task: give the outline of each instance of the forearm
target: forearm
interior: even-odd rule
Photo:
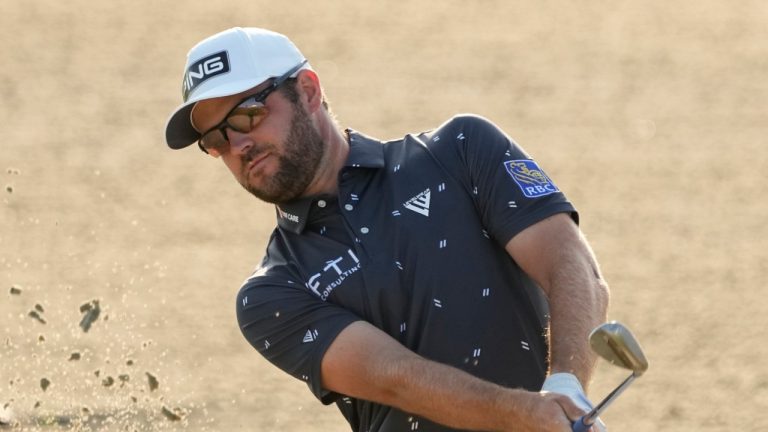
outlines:
[[[384,400],[383,403],[457,429],[492,431],[512,430],[512,425],[525,423],[522,413],[527,412],[526,405],[528,392],[506,388],[484,381],[456,368],[420,358],[412,358],[398,364],[392,374],[391,387],[394,391],[390,400]]]
[[[548,298],[550,311],[549,339],[550,343],[550,364],[552,372],[568,372],[577,376],[586,389],[596,360],[588,345],[588,334],[596,326],[605,320],[608,302],[608,288],[600,273],[597,262],[589,245],[580,230],[567,214],[557,214],[526,229],[507,243],[506,249],[523,270],[537,282]]]
[[[551,273],[545,289],[548,295],[550,307],[550,364],[552,373],[567,372],[576,375],[586,390],[589,384],[596,357],[589,348],[588,335],[593,328],[605,321],[609,297],[608,287],[601,275],[596,261],[591,250],[582,237],[576,250],[561,249],[559,259],[560,265]]]
[[[458,429],[492,431],[505,431],[550,430],[546,424],[558,425],[569,424],[563,412],[561,399],[558,403],[554,396],[507,388],[482,380],[459,369],[420,357],[368,323],[360,321],[352,324],[340,333],[327,351],[322,364],[323,387],[342,394],[391,406],[423,418]]]

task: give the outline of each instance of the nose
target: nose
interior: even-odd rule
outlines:
[[[229,128],[226,129],[227,138],[230,144],[230,152],[241,155],[247,153],[252,146],[253,146],[253,142],[247,133],[241,133],[233,130]]]

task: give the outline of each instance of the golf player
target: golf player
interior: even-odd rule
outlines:
[[[538,163],[488,119],[472,115],[457,115],[433,130],[384,142],[338,125],[325,96],[319,76],[294,44],[286,36],[259,28],[232,28],[202,40],[189,51],[183,78],[183,102],[171,115],[166,126],[166,143],[175,150],[195,144],[206,154],[220,159],[248,192],[276,207],[276,224],[263,259],[240,289],[236,302],[238,324],[247,341],[272,364],[307,384],[311,392],[325,404],[335,403],[354,431],[571,431],[571,423],[592,407],[584,393],[596,361],[588,346],[588,332],[605,320],[609,291],[586,239],[579,230],[576,210]],[[376,92],[366,96],[375,102]]]

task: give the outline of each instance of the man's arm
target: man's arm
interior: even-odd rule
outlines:
[[[364,321],[359,321],[349,325],[338,335],[325,354],[321,368],[323,387],[338,393],[391,406],[457,429],[492,431],[571,431],[571,422],[583,414],[568,397],[554,393],[543,394],[507,388],[482,380],[456,368],[425,359],[410,351],[381,330]]]
[[[548,298],[550,310],[550,364],[552,373],[567,372],[576,375],[586,390],[595,364],[596,358],[589,348],[588,335],[593,328],[605,321],[609,297],[608,286],[602,278],[594,255],[584,236],[568,214],[561,213],[534,224],[513,237],[506,245],[506,250],[515,261],[542,289]]]

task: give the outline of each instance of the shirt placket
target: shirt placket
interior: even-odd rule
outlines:
[[[339,191],[339,203],[340,211],[349,235],[353,241],[356,252],[367,261],[370,257],[367,248],[368,241],[373,233],[371,225],[371,219],[365,217],[365,212],[361,205],[362,201],[362,192],[357,189],[364,182],[356,181],[366,174],[360,170],[353,168],[347,167],[342,170]]]

